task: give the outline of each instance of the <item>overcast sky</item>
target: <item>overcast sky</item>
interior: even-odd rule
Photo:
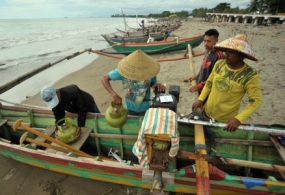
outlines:
[[[196,8],[206,7],[210,9],[222,2],[230,3],[232,8],[239,6],[239,8],[246,8],[250,1],[251,0],[179,0],[110,0],[0,0],[0,19],[30,18],[42,18],[83,17],[109,17],[114,14],[120,14],[122,9],[126,15],[146,15],[150,13],[160,13],[163,11],[177,12],[183,10],[190,11]]]

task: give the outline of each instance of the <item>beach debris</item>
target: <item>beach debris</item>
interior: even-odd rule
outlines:
[[[283,64],[279,63],[280,66],[285,66],[285,64]]]
[[[112,188],[110,188],[110,189],[102,194],[102,195],[106,195],[112,191]]]
[[[113,153],[112,149],[113,148],[111,148],[108,154],[108,156],[114,157],[115,159],[121,163],[124,163],[125,165],[126,161],[122,159],[117,155],[118,151],[116,149]]]

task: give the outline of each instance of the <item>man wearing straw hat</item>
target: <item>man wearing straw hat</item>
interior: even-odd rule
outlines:
[[[225,52],[225,59],[217,61],[212,72],[207,80],[205,85],[197,101],[192,105],[192,109],[195,110],[199,107],[204,109],[206,115],[213,118],[218,121],[224,122],[227,124],[224,129],[228,131],[235,131],[240,124],[257,110],[261,106],[262,100],[262,92],[261,92],[259,75],[249,66],[244,61],[245,58],[254,61],[259,61],[255,57],[250,44],[245,34],[239,34],[233,38],[230,38],[213,47],[217,49]],[[244,109],[239,113],[241,101],[245,94],[247,94],[249,101]],[[203,106],[203,101],[208,97],[207,102]]]
[[[165,91],[165,86],[157,82],[156,76],[159,72],[160,68],[160,65],[157,61],[140,50],[138,50],[123,58],[118,64],[117,69],[112,70],[107,74],[102,77],[101,81],[106,90],[111,94],[114,103],[118,105],[122,104],[122,99],[113,89],[110,84],[110,80],[116,81],[117,80],[121,80],[123,85],[125,102],[124,103],[129,115],[144,115],[150,106],[150,97],[151,93],[150,88],[155,89],[156,87],[158,91]]]

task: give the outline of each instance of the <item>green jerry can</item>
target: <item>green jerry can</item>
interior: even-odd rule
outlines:
[[[76,135],[77,130],[77,126],[73,125],[71,119],[69,118],[62,118],[56,122],[56,125],[58,130],[57,134],[60,141],[64,143],[70,143],[74,141],[78,138]],[[60,124],[62,125],[59,125]]]
[[[109,126],[116,128],[121,127],[126,123],[127,119],[127,112],[123,105],[115,105],[114,101],[113,103],[112,101],[111,106],[108,107],[105,114],[105,118]]]

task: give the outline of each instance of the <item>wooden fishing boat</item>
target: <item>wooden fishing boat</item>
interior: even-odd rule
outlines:
[[[93,49],[89,50],[89,52],[95,53],[100,55],[113,58],[118,59],[122,59],[126,56],[120,55],[117,54],[122,54],[117,52],[112,52],[104,50],[91,50]],[[155,59],[159,62],[174,61],[189,59],[189,56],[187,55],[183,55],[179,57],[162,58],[159,58]],[[193,53],[193,57],[196,57],[201,56],[205,54],[205,52],[198,52],[194,54]],[[0,87],[0,91],[1,93],[1,89]]]
[[[130,43],[147,42],[151,37],[153,40],[154,41],[161,41],[165,39],[166,40],[169,35],[170,35],[172,31],[171,30],[166,33],[151,33],[150,36],[140,35],[121,36],[115,35],[116,36],[111,36],[103,35],[105,36],[101,35],[105,38],[106,37],[108,37],[111,41],[115,42],[120,43]]]
[[[153,189],[154,185],[150,180],[153,176],[153,170],[145,168],[138,163],[138,158],[133,154],[132,150],[139,136],[141,125],[147,118],[133,116],[129,116],[124,126],[117,128],[109,126],[103,114],[87,114],[86,128],[83,128],[80,139],[66,147],[51,142],[54,136],[54,116],[50,110],[23,106],[8,106],[0,105],[0,154],[29,165],[53,171],[85,178],[148,189]],[[194,121],[176,116],[178,122],[179,140],[179,151],[176,157],[171,160],[167,170],[162,171],[162,179],[164,183],[163,191],[196,194],[195,159],[205,160],[209,162],[210,193],[216,195],[265,194],[276,194],[280,195],[285,193],[285,185],[278,173],[284,173],[284,162],[270,140],[268,133],[263,133],[260,129],[273,133],[281,134],[285,133],[285,128],[280,126],[271,127],[263,125],[243,126],[254,130],[250,131],[239,130],[234,133],[224,131],[218,124],[206,122],[204,127],[212,127],[205,129],[206,135],[207,150],[211,147],[218,151],[220,156],[211,155],[197,156],[194,152],[194,124],[201,121]],[[67,113],[67,117],[71,118],[75,125],[77,120],[75,114]],[[275,177],[278,181],[273,178],[261,177],[261,173]],[[224,156],[227,164],[222,164],[220,159]],[[156,165],[153,160],[149,167]],[[153,108],[159,111],[168,109]],[[258,180],[256,173],[260,174]],[[150,137],[155,142],[155,138]],[[148,147],[153,146],[149,143]],[[114,159],[110,159],[112,155]]]
[[[170,52],[174,51],[185,50],[188,44],[190,44],[192,48],[194,48],[200,45],[203,41],[204,35],[200,35],[187,38],[178,38],[171,40],[161,41],[157,42],[141,43],[118,43],[113,41],[109,38],[104,35],[102,35],[104,38],[108,43],[114,50],[123,54],[128,54],[133,52],[139,49],[143,51],[148,54],[152,54]]]

